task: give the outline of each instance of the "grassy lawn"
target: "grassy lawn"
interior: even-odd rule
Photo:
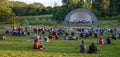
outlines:
[[[59,24],[53,19],[52,15],[41,15],[39,16],[22,16],[17,19],[17,23],[19,24],[28,25],[35,25],[40,26],[38,25],[48,26],[52,26],[56,27],[61,26],[60,22]],[[98,25],[94,24],[95,25],[91,25],[87,24],[89,25],[82,24],[78,24],[74,25],[75,24],[68,25],[66,26],[71,26],[69,27],[74,26],[86,26],[93,27],[106,28],[110,27],[110,28],[114,27],[118,27],[119,26],[120,28],[120,21],[116,20],[112,19],[114,20],[99,20],[99,21]]]
[[[29,36],[7,36],[7,40],[0,40],[0,55],[3,57],[119,57],[120,55],[120,42],[119,38],[118,40],[113,40],[113,44],[107,45],[109,44],[101,45],[97,44],[97,46],[99,49],[100,50],[98,54],[80,54],[79,51],[79,44],[80,44],[82,39],[80,39],[76,41],[72,40],[67,40],[67,41],[60,39],[62,40],[54,40],[54,39],[52,40],[48,43],[43,42],[43,46],[44,45],[46,49],[42,51],[33,49],[32,46],[33,48],[33,42],[29,42],[28,40],[33,40],[29,38],[31,37]],[[87,46],[87,49],[92,41],[96,42],[99,40],[94,38],[90,38],[88,39],[84,39]]]
[[[29,25],[27,24],[37,25],[41,24],[42,25],[47,25],[56,24],[56,21],[54,21],[52,15],[42,15],[38,16],[24,16],[18,17],[17,22],[19,24],[27,25],[25,24]],[[52,21],[52,22],[51,23],[51,21]]]
[[[61,23],[56,22],[53,18],[52,15],[42,15],[38,16],[22,16],[18,17],[17,22],[16,21],[17,25],[29,26],[29,25],[31,26],[35,26],[38,27],[36,26],[40,27],[47,26],[52,27],[50,26],[55,27],[61,27],[62,26]],[[112,19],[114,20],[99,20],[99,21],[98,25],[94,24],[96,25],[88,25],[80,24],[82,25],[78,24],[74,25],[75,24],[71,25],[67,25],[71,27],[72,26],[86,26],[93,27],[106,28],[111,27],[109,28],[116,27],[120,27],[120,21],[116,20]],[[5,27],[5,26],[8,27],[10,26],[11,28],[13,25],[14,24],[9,24],[6,26],[6,23],[5,25],[0,23],[0,29],[1,27]],[[13,20],[7,22],[10,23],[8,22],[13,23]]]
[[[66,41],[62,39],[62,38],[64,37],[60,37],[61,39],[59,40],[54,40],[54,39],[52,40],[48,43],[43,42],[43,46],[44,45],[46,49],[42,51],[33,49],[33,42],[30,42],[28,41],[33,39],[30,39],[30,36],[7,36],[7,40],[0,40],[0,57],[2,56],[3,57],[120,57],[120,39],[117,40],[113,40],[113,44],[107,45],[109,44],[101,45],[97,44],[97,46],[99,49],[99,53],[97,54],[83,54],[79,53],[79,45],[81,44],[81,40],[83,39],[80,39],[76,41],[68,40]],[[36,23],[36,21],[36,20],[40,20],[38,21],[38,25],[31,25],[29,24],[30,26],[35,27],[42,27],[46,26],[51,27],[61,27],[62,25],[57,23],[57,22],[53,20],[52,22],[52,18],[51,16],[53,15],[45,15],[43,16],[32,16],[28,17],[28,16],[19,17],[18,22],[19,20],[18,24],[28,25],[24,23],[25,19],[27,19],[27,21],[35,21],[34,23],[32,24]],[[108,21],[103,20],[102,22],[101,20],[97,26],[92,26],[95,27],[103,28],[114,27],[120,27],[120,21],[114,20],[109,20],[111,21],[107,20]],[[86,46],[87,44],[87,49],[89,46],[92,41],[97,42],[98,42],[98,39],[92,38],[88,38],[90,39],[84,39],[85,41]],[[0,25],[0,33],[2,33],[6,27],[11,27],[14,25],[10,24],[12,25],[7,24],[9,25],[4,24],[6,25]],[[110,35],[107,33],[103,36],[104,38],[105,41],[106,36]],[[51,21],[48,21],[49,20],[47,19],[51,19]],[[44,20],[48,20],[46,21]]]

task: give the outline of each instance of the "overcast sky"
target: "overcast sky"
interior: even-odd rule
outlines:
[[[62,4],[61,0],[9,0],[12,1],[19,1],[24,2],[28,4],[36,2],[39,2],[45,5],[46,6],[54,6],[54,2],[55,2],[59,5],[63,5]]]

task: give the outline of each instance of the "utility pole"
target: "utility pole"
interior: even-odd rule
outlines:
[[[16,19],[19,17],[17,16],[13,16],[13,20],[14,24],[13,25],[13,29],[16,29]]]

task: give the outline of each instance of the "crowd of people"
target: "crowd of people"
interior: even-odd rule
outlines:
[[[93,22],[92,21],[84,20],[73,20],[75,21],[70,21],[67,23],[72,24],[92,24]]]
[[[32,38],[33,40],[34,38],[34,46],[32,46],[36,49],[44,50],[45,48],[42,44],[42,42],[50,42],[51,39],[59,40],[61,38],[63,40],[71,40],[86,39],[95,38],[99,40],[96,42],[92,42],[90,46],[89,45],[89,50],[86,51],[85,43],[83,40],[80,46],[80,52],[83,53],[87,53],[85,52],[90,53],[97,53],[98,51],[98,50],[95,44],[102,44],[100,45],[107,44],[112,44],[112,40],[114,39],[115,40],[120,39],[120,28],[99,28],[83,27],[72,27],[56,28],[46,28],[48,27],[38,28],[40,27],[31,28],[25,27],[27,28],[20,27],[18,28],[11,30],[13,31],[6,30],[6,34],[12,36],[19,36],[26,35],[24,36],[29,35],[33,35]],[[109,34],[106,38],[101,37],[103,36],[106,35],[104,34]],[[105,39],[105,42],[104,40]]]
[[[11,30],[7,30],[4,32],[8,35],[13,36],[21,36],[30,35],[30,31],[28,30],[32,29],[28,27],[24,28],[23,26],[19,26],[21,27],[14,28]]]
[[[27,28],[22,27],[18,27],[18,28],[11,30],[6,30],[6,34],[9,35],[15,36],[28,35],[32,34],[32,32],[37,33],[39,33],[45,35],[48,33],[50,34],[46,35],[50,38],[56,37],[54,38],[59,39],[60,36],[64,35],[64,39],[67,40],[72,39],[70,38],[74,39],[78,39],[77,38],[76,34],[79,34],[79,37],[82,38],[100,38],[98,37],[104,35],[104,33],[111,33],[110,37],[112,37],[110,38],[117,40],[115,39],[120,38],[120,29],[118,28],[97,28],[83,27],[77,27],[63,28],[47,28],[45,27],[41,28],[35,27],[37,28],[31,28],[25,27]]]

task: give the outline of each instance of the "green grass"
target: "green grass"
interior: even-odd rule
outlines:
[[[30,36],[7,36],[7,40],[0,40],[0,55],[3,57],[119,57],[120,55],[120,42],[119,38],[118,40],[113,40],[113,43],[115,44],[107,45],[109,44],[101,45],[97,44],[97,46],[99,49],[100,50],[98,54],[83,54],[79,53],[79,44],[80,44],[82,39],[75,41],[67,40],[67,41],[60,39],[62,40],[54,40],[54,39],[52,40],[48,43],[43,42],[43,46],[44,45],[46,49],[42,51],[33,49],[33,42],[28,42],[28,40],[32,40],[30,38]],[[99,40],[94,38],[90,38],[88,39],[84,39],[85,41],[86,46],[87,44],[87,49],[92,41],[96,42]],[[106,34],[105,36],[103,36],[105,39]]]
[[[18,21],[19,20],[23,19],[21,20],[26,19],[33,20],[37,18],[40,19],[44,19],[42,18],[47,19],[53,18],[52,17],[52,15],[41,15],[39,16],[22,16],[18,17]]]
[[[45,24],[47,25],[56,23],[55,22],[53,19],[52,15],[41,15],[39,16],[22,16],[17,19],[17,23],[20,24],[32,24],[33,25],[42,24],[46,25]],[[49,22],[52,20],[52,22],[50,23]],[[49,24],[47,24],[48,22]]]
[[[17,21],[17,25],[21,25],[25,26],[29,25],[36,26],[47,26],[60,27],[63,25],[54,20],[52,15],[41,15],[39,16],[22,16],[18,17]],[[96,27],[102,28],[111,27],[109,28],[114,27],[120,27],[120,21],[119,21],[115,19],[112,17],[111,17],[108,18],[107,16],[107,18],[104,18],[109,20],[100,20],[99,21],[98,25],[94,24],[96,25],[87,25],[81,24],[73,25],[75,24],[69,25],[66,26],[83,26]],[[11,25],[9,26],[12,26],[13,20],[9,20],[11,21],[8,21],[8,25],[10,22]],[[7,25],[5,25],[0,23],[0,27],[4,27]],[[110,18],[112,18],[114,19],[110,20],[109,19],[109,18]],[[102,19],[102,18],[101,17],[101,19]],[[3,26],[3,25],[4,25],[5,26]]]
[[[62,40],[52,40],[48,43],[43,43],[43,45],[44,45],[46,49],[42,51],[33,49],[32,46],[33,48],[33,42],[28,42],[28,40],[32,40],[30,38],[30,36],[24,36],[18,37],[20,36],[7,36],[7,40],[0,40],[0,57],[119,57],[120,55],[120,39],[116,40],[113,40],[113,43],[115,44],[107,45],[108,44],[102,45],[98,45],[97,43],[97,46],[99,49],[100,50],[98,54],[83,54],[79,53],[79,44],[81,43],[81,39],[76,41],[65,41],[61,39]],[[23,16],[18,18],[19,21],[18,24],[23,24],[24,26],[24,22],[26,18],[29,21],[35,21],[37,17],[40,23],[37,24],[39,25],[30,25],[33,27],[42,27],[46,26],[51,27],[61,27],[62,25],[57,23],[57,22],[53,20],[53,21],[50,22],[42,20],[45,22],[40,22],[42,18],[43,19],[47,19],[47,20],[51,18],[52,19],[51,15],[46,15],[42,16]],[[120,21],[115,21],[109,20],[111,21],[107,20],[108,21],[102,20],[104,21],[100,21],[98,25],[93,27],[105,28],[110,27],[119,27],[120,25]],[[92,41],[93,41],[97,42],[98,40],[99,39],[90,38],[88,39],[84,39],[87,46],[87,49]],[[4,29],[11,27],[12,27],[12,23],[11,25],[7,24],[9,25],[4,24],[6,25],[0,25],[0,33],[4,32]],[[109,35],[111,35],[107,33],[102,37],[106,38]],[[62,36],[61,38],[63,38]]]
[[[99,21],[99,23],[97,27],[104,28],[102,27],[107,28],[111,28],[116,27],[120,27],[120,21],[116,20],[103,20]]]

